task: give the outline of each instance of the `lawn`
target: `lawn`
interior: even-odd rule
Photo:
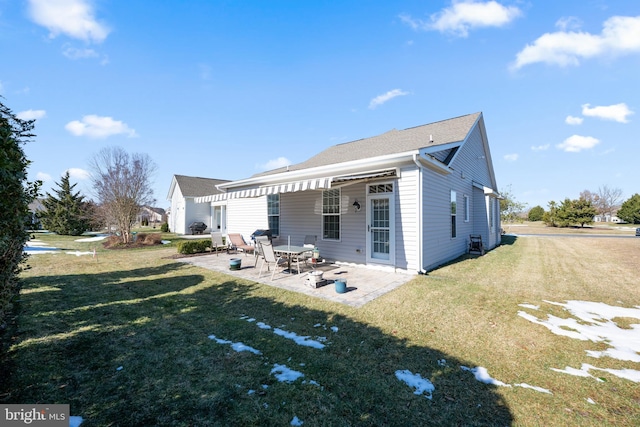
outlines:
[[[45,235],[40,239],[65,250],[91,253],[95,247],[97,256],[60,253],[32,255],[24,279],[16,331],[6,362],[12,375],[1,382],[0,403],[68,403],[72,414],[83,418],[82,426],[199,425],[285,426],[402,425],[636,426],[640,424],[639,349],[640,315],[640,238],[504,236],[503,245],[481,257],[465,257],[422,276],[358,309],[209,271],[171,260],[175,247],[106,251],[96,242],[75,242],[73,238]],[[594,319],[578,318],[588,301],[599,314]],[[623,346],[623,361],[609,350]],[[610,343],[596,337],[622,337]]]

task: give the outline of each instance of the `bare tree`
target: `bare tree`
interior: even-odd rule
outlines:
[[[614,213],[620,207],[622,199],[622,190],[618,188],[611,188],[606,185],[602,186],[604,187],[599,187],[597,195],[598,197],[598,202],[596,207],[601,215],[608,215],[610,219]]]
[[[151,185],[151,179],[157,168],[155,164],[148,155],[136,153],[130,155],[120,147],[106,147],[99,152],[90,160],[90,166],[92,173],[91,179],[96,198],[100,206],[100,211],[106,224],[115,226],[123,244],[127,244],[132,241],[131,229],[142,206],[151,205],[155,202]]]

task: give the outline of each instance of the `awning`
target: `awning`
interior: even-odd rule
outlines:
[[[373,172],[369,172],[358,174],[346,175],[332,178],[332,187],[334,183],[335,184],[349,183],[350,184],[356,181],[361,181],[380,178],[389,177],[397,177],[397,169],[390,169],[388,170],[379,171]]]
[[[266,195],[304,191],[313,190],[320,190],[338,187],[360,181],[389,177],[397,177],[397,169],[389,169],[381,171],[371,171],[358,174],[345,175],[334,177],[323,177],[262,186],[255,188],[241,190],[207,196],[196,197],[194,202],[201,203],[214,202],[238,198],[260,197]]]

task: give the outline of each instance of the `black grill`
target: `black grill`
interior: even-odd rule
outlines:
[[[207,226],[206,224],[202,222],[197,221],[195,222],[194,222],[189,225],[189,229],[191,230],[192,234],[201,234],[206,230]]]
[[[272,231],[269,229],[259,229],[254,231],[251,235],[251,239],[255,242],[256,237],[263,236],[267,236],[271,242],[272,238]]]

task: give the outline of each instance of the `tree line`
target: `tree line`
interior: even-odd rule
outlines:
[[[604,185],[596,191],[583,190],[577,199],[565,198],[562,202],[550,201],[546,210],[541,206],[535,206],[525,213],[525,205],[516,201],[509,188],[501,192],[503,199],[501,203],[501,218],[504,223],[513,222],[524,217],[530,221],[543,221],[546,225],[554,227],[584,226],[593,223],[596,216],[600,216],[602,221],[611,221],[614,216],[625,222],[633,224],[640,224],[640,194],[636,193],[628,199],[623,201],[622,190]]]
[[[36,215],[44,229],[62,235],[82,235],[85,231],[105,229],[115,232],[123,245],[133,241],[132,228],[142,207],[155,203],[151,186],[151,177],[156,167],[149,155],[136,153],[130,154],[118,147],[107,147],[95,155],[90,162],[92,188],[98,201],[86,200],[84,196],[74,190],[76,185],[70,183],[70,176],[68,171],[62,176],[61,181],[56,183],[57,189],[47,194],[42,203],[45,209]]]

